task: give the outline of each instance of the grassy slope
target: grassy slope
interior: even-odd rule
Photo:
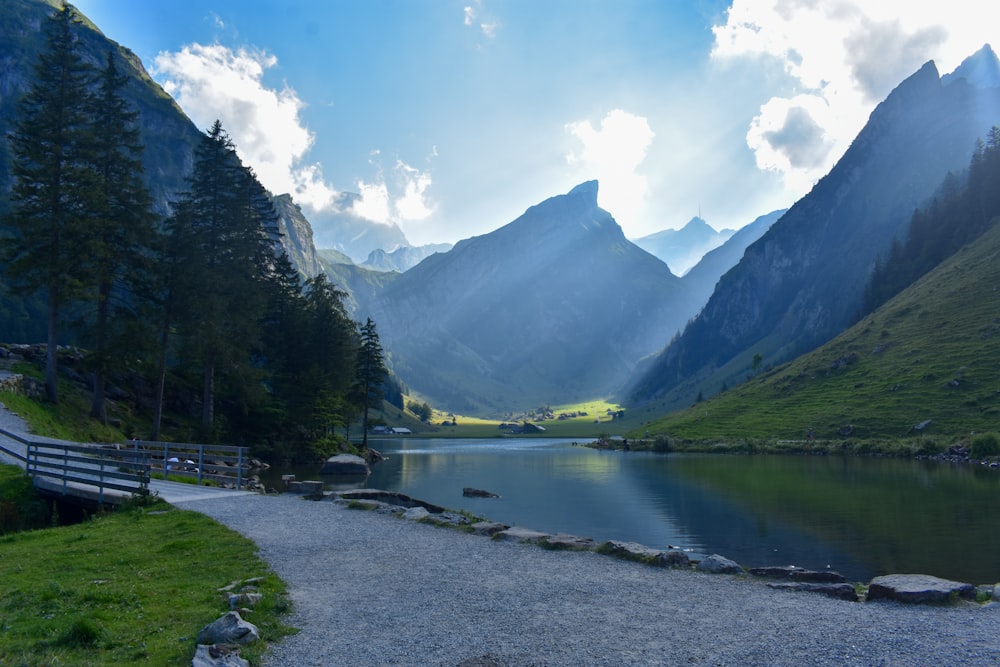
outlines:
[[[1000,229],[998,225],[864,320],[822,347],[787,364],[774,368],[723,394],[652,422],[647,428],[653,433],[693,439],[803,438],[810,427],[818,439],[837,438],[840,427],[853,424],[856,438],[901,438],[923,435],[939,438],[963,437],[971,432],[995,430],[1000,406]],[[919,432],[913,426],[930,419],[930,426]]]
[[[0,578],[4,583],[0,598],[0,665],[123,665],[127,664],[190,665],[195,651],[195,637],[199,630],[229,610],[225,599],[218,589],[236,581],[262,576],[259,587],[265,598],[246,619],[259,626],[264,641],[275,641],[290,631],[278,618],[287,608],[284,584],[260,561],[253,543],[198,513],[175,509],[162,503],[149,507],[133,507],[77,525],[0,536]],[[243,655],[256,663],[264,646],[244,648]]]

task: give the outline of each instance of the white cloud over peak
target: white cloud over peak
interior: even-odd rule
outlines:
[[[434,206],[429,200],[427,190],[432,184],[432,175],[427,171],[422,171],[398,159],[387,179],[378,161],[379,151],[372,151],[372,163],[377,169],[377,175],[373,183],[359,179],[356,184],[360,197],[353,204],[349,212],[355,215],[377,223],[385,224],[418,222],[427,219],[434,211]],[[436,155],[436,148],[431,156]]]
[[[218,118],[234,142],[243,161],[253,167],[261,183],[275,194],[291,193],[297,202],[318,210],[331,205],[337,192],[323,180],[321,165],[306,163],[304,159],[315,138],[298,115],[304,106],[294,90],[286,86],[281,90],[268,89],[262,81],[265,70],[277,64],[277,58],[262,51],[247,49],[233,50],[218,44],[208,45],[192,44],[175,53],[163,52],[156,57],[153,70],[165,89],[200,127],[207,128]]]
[[[646,118],[618,109],[607,112],[596,129],[589,120],[568,123],[565,128],[578,142],[578,149],[567,155],[567,161],[572,165],[580,167],[586,178],[596,178],[599,182],[599,199],[601,207],[610,212],[624,228],[635,223],[643,206],[648,189],[647,177],[638,171],[655,136]]]
[[[838,161],[864,124],[873,108],[900,82],[933,58],[942,74],[948,72],[990,40],[990,25],[983,15],[983,3],[978,0],[950,0],[946,3],[915,3],[910,0],[886,0],[876,3],[859,0],[733,0],[724,24],[713,26],[715,41],[712,58],[720,64],[732,59],[770,58],[783,65],[793,94],[774,96],[760,107],[760,113],[750,121],[747,140],[760,168],[780,173],[791,190],[802,195]]]

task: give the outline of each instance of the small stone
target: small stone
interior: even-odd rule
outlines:
[[[492,536],[509,528],[509,526],[501,523],[490,521],[481,521],[471,525],[475,534],[490,536]]]
[[[550,537],[550,535],[546,533],[526,528],[514,526],[499,532],[494,535],[494,539],[505,541],[511,541],[527,543],[537,543]]]
[[[196,644],[249,644],[259,639],[259,632],[256,626],[246,621],[236,611],[230,611],[212,623],[208,625],[199,632],[196,639]]]
[[[198,645],[192,663],[192,667],[249,667],[249,662],[240,657],[239,653],[222,646],[210,645]]]

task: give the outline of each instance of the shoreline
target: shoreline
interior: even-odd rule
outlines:
[[[772,588],[756,577],[711,575],[688,568],[651,567],[589,551],[553,550],[513,541],[501,541],[369,511],[358,511],[331,500],[311,502],[290,494],[188,502],[179,506],[206,514],[256,542],[262,557],[288,585],[294,609],[288,622],[302,631],[271,647],[263,665],[277,667],[306,664],[514,666],[711,664],[726,667],[749,665],[826,665],[913,664],[992,665],[1000,661],[1000,647],[995,643],[996,610],[964,602],[943,606],[907,605],[883,600],[853,604],[819,595]]]

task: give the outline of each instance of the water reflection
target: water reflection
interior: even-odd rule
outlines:
[[[382,440],[375,446],[390,458],[376,466],[364,485],[404,493],[438,505],[465,510],[503,522],[550,532],[567,532],[600,540],[629,540],[660,548],[670,545],[690,549],[697,555],[720,553],[746,565],[797,565],[820,570],[829,566],[856,581],[887,572],[920,572],[980,584],[1000,578],[1000,534],[991,523],[1000,510],[1000,476],[994,471],[913,461],[854,458],[652,454],[599,451],[574,446],[567,440],[501,439],[493,440]],[[474,487],[500,494],[500,499],[463,497],[463,487]],[[302,479],[319,479],[316,468],[271,472],[280,480],[281,472],[292,472]]]

